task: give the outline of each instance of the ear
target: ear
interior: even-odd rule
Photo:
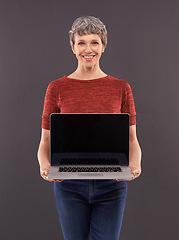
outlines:
[[[102,50],[103,53],[105,49],[104,45],[103,44],[102,47],[103,45]]]
[[[71,48],[73,53],[75,54],[74,44],[72,48]]]

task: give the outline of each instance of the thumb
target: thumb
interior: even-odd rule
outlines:
[[[134,176],[137,176],[139,173],[139,169],[134,169],[133,172]]]
[[[41,174],[49,175],[48,174],[48,170],[46,169],[41,169]]]

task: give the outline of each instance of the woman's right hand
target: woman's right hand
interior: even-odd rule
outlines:
[[[40,167],[40,174],[43,179],[50,182],[56,181],[61,182],[64,180],[62,179],[48,179],[47,177],[49,170],[50,166],[43,166],[45,167]]]
[[[37,155],[39,163],[40,169],[40,174],[43,179],[50,182],[57,181],[61,182],[64,179],[48,179],[47,177],[50,167],[50,130],[44,129],[42,128],[41,140],[39,146],[38,152]]]

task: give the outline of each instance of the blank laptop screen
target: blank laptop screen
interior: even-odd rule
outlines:
[[[83,114],[64,114],[60,114],[51,114],[51,164],[56,165],[60,164],[60,154],[67,157],[71,158],[75,156],[79,157],[81,152],[83,157],[89,157],[90,155],[94,157],[95,155],[99,157],[98,153],[105,156],[113,156],[117,153],[121,156],[125,156],[122,162],[122,165],[128,165],[129,151],[129,114],[89,114],[91,113]],[[59,157],[52,157],[57,156]]]

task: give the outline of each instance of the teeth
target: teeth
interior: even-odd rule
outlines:
[[[84,56],[84,58],[89,58],[87,59],[92,58],[95,56],[90,57]]]

